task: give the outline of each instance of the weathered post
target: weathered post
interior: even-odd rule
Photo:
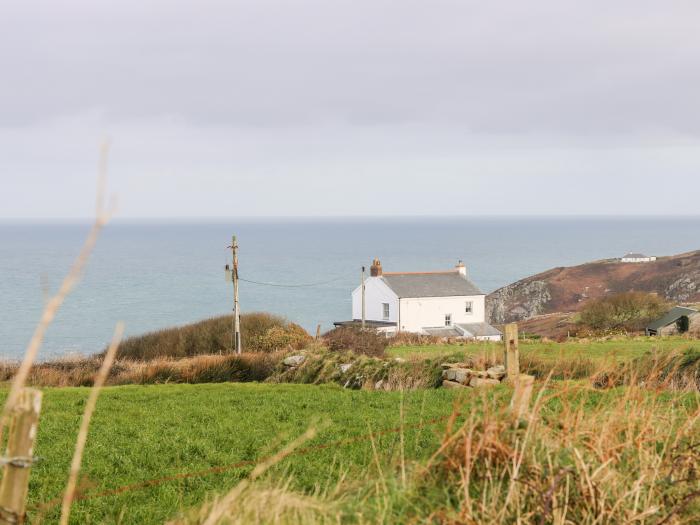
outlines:
[[[36,437],[42,400],[42,392],[35,389],[26,388],[21,391],[16,403],[12,410],[6,453],[3,459],[4,466],[2,480],[0,484],[0,524],[15,524],[24,522],[30,469],[34,461],[33,454],[34,442]]]
[[[317,324],[315,339],[316,341],[320,340],[321,336],[321,324]]]
[[[522,374],[514,380],[514,391],[510,406],[510,411],[516,422],[528,416],[530,400],[532,396],[534,385],[534,376]]]
[[[505,363],[507,379],[512,382],[517,380],[520,374],[519,367],[518,327],[516,323],[512,323],[505,325]]]

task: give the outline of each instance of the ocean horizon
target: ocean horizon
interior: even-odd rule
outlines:
[[[664,256],[700,249],[700,216],[657,217],[653,216],[469,216],[449,217],[429,216],[421,217],[250,217],[231,219],[119,219],[104,229],[80,283],[69,297],[46,334],[40,360],[71,354],[89,354],[102,350],[110,338],[116,321],[124,320],[128,336],[230,313],[232,304],[232,286],[224,280],[223,267],[231,258],[227,248],[234,233],[240,244],[241,311],[267,311],[279,314],[313,332],[319,323],[325,331],[336,321],[350,318],[350,294],[360,281],[360,268],[378,256],[386,271],[413,271],[447,269],[463,259],[472,280],[486,293],[522,278],[556,267],[621,256],[632,251]],[[47,294],[54,293],[81,246],[90,225],[89,220],[0,219],[0,321],[2,340],[0,359],[18,359],[23,353],[40,315]]]

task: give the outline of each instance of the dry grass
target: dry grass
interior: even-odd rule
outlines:
[[[533,414],[525,428],[513,429],[499,407],[491,405],[485,399],[482,414],[472,416],[462,425],[446,434],[438,465],[428,483],[450,483],[458,500],[457,506],[436,510],[431,517],[439,523],[554,523],[558,524],[629,523],[692,523],[697,516],[700,480],[700,410],[661,403],[657,396],[634,387],[626,388],[614,403],[602,402],[590,407],[591,394],[560,385],[545,392],[536,405]]]
[[[168,383],[200,383],[262,381],[272,374],[282,357],[281,353],[245,353],[240,355],[204,355],[181,359],[162,358],[145,361],[122,359],[115,361],[106,382],[107,385]],[[95,376],[103,361],[102,355],[88,358],[67,359],[37,364],[31,370],[27,380],[31,385],[60,387],[71,386],[93,386]],[[5,364],[0,365],[0,381],[11,379],[17,369],[17,365]]]

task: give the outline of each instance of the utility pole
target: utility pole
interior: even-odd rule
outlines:
[[[234,294],[232,332],[231,343],[231,350],[238,354],[242,352],[240,324],[240,315],[239,294],[238,289],[239,285],[238,270],[238,245],[236,235],[232,236],[232,243],[230,247],[232,252],[233,267],[231,273]]]
[[[365,319],[366,315],[365,304],[366,304],[365,299],[365,266],[362,266],[361,273],[361,327],[364,331],[365,327]]]

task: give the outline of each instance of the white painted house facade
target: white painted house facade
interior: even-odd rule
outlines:
[[[642,263],[653,262],[657,260],[656,256],[649,256],[639,253],[629,253],[620,258],[620,262],[625,263]]]
[[[380,261],[375,258],[370,271],[370,277],[365,280],[365,324],[389,335],[401,332],[408,332],[445,337],[466,338],[484,340],[501,340],[501,333],[485,321],[485,296],[467,276],[466,267],[460,262],[454,270],[435,272],[383,272]],[[336,325],[355,324],[362,319],[362,287],[358,286],[352,293],[352,321]]]

